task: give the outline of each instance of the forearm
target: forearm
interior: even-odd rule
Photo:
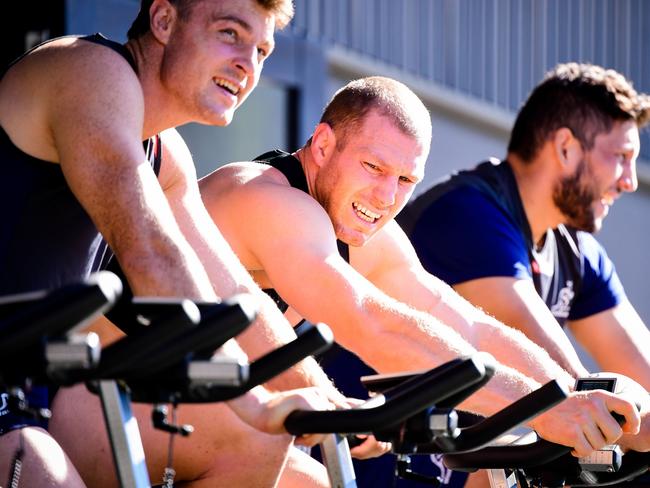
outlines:
[[[555,362],[547,352],[524,335],[521,331],[507,326],[472,305],[449,287],[442,288],[441,299],[431,307],[430,312],[439,317],[461,334],[465,338],[478,350],[489,352],[501,363],[517,370],[541,383],[545,383],[551,379],[557,379],[567,386],[573,386],[574,378]]]
[[[378,330],[368,329],[364,336],[357,330],[358,343],[370,344],[370,347],[357,350],[364,360],[380,372],[410,371],[433,368],[458,357],[466,357],[476,353],[476,349],[454,330],[438,321],[430,315],[399,305],[397,310],[390,310],[385,303],[374,315],[375,321],[383,321],[383,326]],[[539,387],[539,382],[497,362],[495,375],[490,381],[462,404],[464,409],[484,415],[490,415]]]
[[[547,352],[529,339],[521,332],[503,325],[488,317],[482,321],[473,323],[471,337],[473,338],[472,343],[477,349],[492,353],[498,361],[542,383],[555,379],[567,387],[573,387],[575,378],[556,363]],[[584,375],[588,374],[584,370]]]
[[[539,388],[541,384],[513,369],[498,363],[497,364],[495,373],[490,381],[467,399],[460,404],[459,408],[471,412],[484,416],[492,415],[502,409],[524,396]]]
[[[179,297],[208,302],[216,301],[217,297],[212,288],[209,277],[195,253],[185,242],[175,243],[163,237],[158,245],[147,246],[147,250],[140,252],[133,248],[123,252],[116,251],[116,255],[133,291],[134,295],[143,296],[158,296]],[[180,235],[179,240],[184,240]]]
[[[548,325],[554,329],[540,327],[536,327],[522,331],[526,337],[546,351],[553,360],[573,377],[577,377],[588,376],[589,372],[580,360],[576,351],[565,332],[561,328],[558,323]]]
[[[260,290],[258,294],[260,309],[256,321],[237,338],[239,343],[249,356],[253,360],[296,339],[296,334],[291,326],[271,299]],[[318,386],[330,390],[334,395],[335,388],[320,367],[312,357],[308,357],[283,373],[277,376],[267,383],[267,387],[274,390],[285,390],[313,386]]]
[[[340,395],[331,382],[313,358],[308,357],[266,383],[265,387],[271,390],[278,391],[283,391],[313,386],[322,388],[324,392],[328,393],[336,397]],[[242,335],[238,336],[237,341],[233,340],[228,341],[222,348],[221,351],[228,356],[239,358],[245,362],[250,359],[252,361],[255,356],[247,354],[245,343],[252,342],[254,351],[259,352],[266,348],[261,346],[261,341],[250,337],[256,333],[256,327],[254,324],[249,330],[247,339]],[[271,345],[270,350],[280,347],[283,343],[279,341],[272,341],[265,344]]]
[[[267,417],[268,410],[267,406],[272,397],[270,393],[262,386],[257,386],[244,394],[227,402],[228,406],[232,409],[241,420],[258,430],[268,432],[267,426],[268,422]]]

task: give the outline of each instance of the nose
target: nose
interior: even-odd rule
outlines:
[[[242,71],[247,77],[254,76],[259,65],[258,58],[257,46],[252,44],[245,44],[247,45],[242,45],[234,61],[236,68]]]
[[[391,207],[395,204],[398,185],[398,178],[388,175],[386,175],[375,187],[373,195],[375,199],[375,203],[379,209]]]
[[[627,164],[623,166],[623,172],[618,180],[617,185],[617,190],[620,192],[633,192],[637,190],[638,186],[638,182],[636,168],[636,161],[632,160]]]

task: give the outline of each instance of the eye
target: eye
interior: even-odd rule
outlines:
[[[407,184],[414,184],[415,182],[408,177],[404,176],[400,176],[399,178],[400,182]]]
[[[267,57],[268,52],[266,49],[262,48],[258,48],[257,51],[259,56],[263,58]]]
[[[366,168],[367,168],[373,172],[379,172],[380,170],[380,168],[376,165],[366,161],[363,162],[363,163]]]
[[[219,31],[220,34],[234,41],[238,39],[238,34],[236,30],[231,28],[224,28]]]
[[[617,164],[625,164],[625,163],[627,159],[627,154],[623,153],[616,153],[615,156]]]

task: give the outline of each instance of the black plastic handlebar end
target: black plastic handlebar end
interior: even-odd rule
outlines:
[[[110,304],[114,304],[121,297],[123,290],[123,283],[117,275],[109,271],[100,271],[91,275],[88,280],[88,283],[95,283],[100,289]]]
[[[496,371],[497,363],[496,359],[489,353],[482,351],[480,351],[472,355],[472,360],[476,363],[481,365],[481,369],[486,371],[484,372],[491,377],[494,373]]]
[[[233,305],[238,304],[240,308],[242,313],[248,318],[249,323],[253,322],[257,316],[259,310],[258,301],[253,295],[245,293],[241,293],[233,296],[224,301],[224,303]]]
[[[334,335],[331,329],[327,324],[319,322],[314,326],[318,331],[324,342],[330,345],[334,343]]]

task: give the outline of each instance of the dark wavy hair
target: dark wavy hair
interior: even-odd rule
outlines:
[[[566,63],[557,66],[547,74],[543,80],[533,91],[519,112],[512,130],[508,151],[517,155],[524,161],[531,161],[547,140],[554,132],[563,127],[569,128],[587,151],[592,148],[597,134],[610,131],[614,122],[621,121],[634,120],[639,128],[650,122],[650,96],[634,91],[632,83],[619,73],[613,70],[590,64]]]

